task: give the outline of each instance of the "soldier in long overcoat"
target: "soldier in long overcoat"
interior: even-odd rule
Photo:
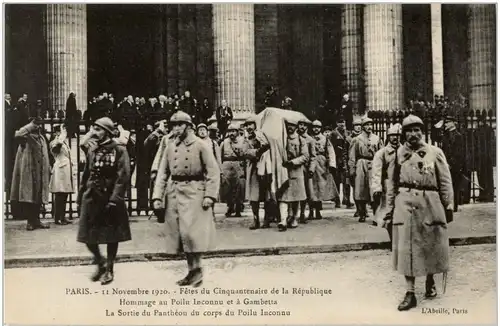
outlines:
[[[337,127],[332,132],[330,138],[335,151],[337,167],[336,172],[334,176],[334,180],[339,192],[342,183],[343,198],[342,203],[347,208],[352,208],[353,205],[350,199],[351,195],[351,185],[349,175],[349,168],[348,164],[349,158],[349,150],[352,138],[346,129],[345,120],[337,120]],[[340,199],[338,195],[335,199],[336,208],[340,208]]]
[[[112,120],[107,117],[96,119],[93,126],[91,138],[95,139],[96,145],[89,147],[86,156],[86,163],[81,182],[77,202],[80,207],[80,220],[77,241],[85,243],[94,256],[94,260],[98,266],[95,274],[91,277],[92,281],[100,280],[103,285],[111,283],[114,278],[114,262],[118,249],[118,243],[131,240],[131,233],[125,199],[126,191],[130,181],[130,163],[128,153],[125,146],[120,145],[112,138],[115,130]],[[99,249],[99,244],[107,244],[107,262],[106,266]]]
[[[225,138],[221,146],[222,175],[221,186],[221,201],[227,203],[227,208],[226,217],[234,216],[237,217],[241,217],[241,210],[243,206],[244,199],[245,175],[245,167],[244,169],[245,159],[243,153],[244,141],[245,140],[238,136],[238,127],[233,122],[227,129],[228,138]]]
[[[65,211],[67,199],[69,194],[74,193],[76,182],[76,170],[71,159],[71,150],[68,143],[67,133],[63,126],[55,126],[54,130],[56,133],[55,138],[49,143],[50,150],[55,160],[54,164],[52,168],[52,173],[49,184],[50,192],[54,194],[53,213],[55,221],[55,224],[64,225],[71,223],[65,219]]]
[[[309,159],[308,155],[307,142],[297,132],[297,126],[294,121],[286,120],[287,134],[285,151],[287,158],[282,162],[282,167],[287,169],[288,175],[288,180],[284,187],[276,195],[279,204],[280,220],[278,227],[279,232],[285,231],[289,228],[295,228],[298,226],[297,221],[299,214],[299,203],[306,200],[306,189],[304,177],[304,169]]]
[[[37,118],[32,121],[15,132],[15,138],[19,143],[13,169],[10,197],[11,204],[19,210],[17,213],[27,216],[27,230],[44,229],[49,228],[49,225],[41,223],[39,218],[41,206],[48,203],[50,170],[48,147],[47,141],[42,132],[41,120]]]
[[[153,193],[153,207],[157,209],[161,208],[164,199],[166,203],[165,223],[166,245],[166,253],[171,254],[185,253],[189,270],[187,276],[176,283],[180,286],[192,285],[199,287],[202,283],[201,254],[214,249],[215,229],[213,206],[218,195],[220,184],[220,169],[215,157],[206,142],[196,136],[191,118],[186,112],[178,111],[172,115],[170,122],[177,137],[174,142],[169,144],[161,159]]]
[[[394,214],[387,217],[387,223],[392,217],[393,229],[393,268],[406,277],[407,291],[397,310],[408,310],[417,305],[415,294],[415,277],[426,276],[425,291],[425,297],[433,297],[437,295],[433,274],[440,273],[447,273],[449,266],[449,241],[447,224],[453,220],[454,198],[450,172],[446,158],[441,149],[423,142],[423,123],[421,119],[411,114],[403,120],[403,131],[406,141],[397,151],[396,156],[388,170],[387,196],[389,209],[394,209]]]
[[[338,191],[334,181],[333,175],[335,175],[337,166],[335,152],[333,147],[328,138],[321,133],[322,124],[318,119],[312,122],[312,136],[315,148],[316,160],[312,177],[311,176],[312,187],[310,195],[311,200],[310,205],[312,205],[315,210],[315,219],[321,219],[322,202],[331,200],[334,198],[338,197]]]
[[[361,123],[363,131],[351,144],[349,156],[349,164],[350,174],[353,178],[355,182],[354,189],[354,197],[359,215],[359,222],[364,222],[368,216],[366,204],[371,202],[370,189],[372,162],[374,154],[383,146],[382,142],[378,136],[372,133],[373,127],[373,123],[372,119],[366,117],[362,119]]]
[[[269,143],[267,138],[257,127],[255,117],[250,117],[244,123],[248,136],[245,140],[244,153],[246,160],[245,194],[246,200],[250,201],[254,222],[250,229],[254,230],[261,227],[259,213],[259,208],[260,202],[264,202],[265,215],[262,228],[269,228],[272,212],[270,211],[273,204],[270,193],[272,176],[270,167],[268,166],[271,162],[270,158]]]
[[[376,225],[383,222],[387,215],[393,213],[388,209],[387,200],[387,193],[388,171],[389,165],[395,158],[396,152],[400,145],[401,128],[401,124],[396,124],[387,129],[387,134],[388,140],[386,146],[375,153],[372,164],[372,171],[370,187],[373,202],[376,209],[374,213],[374,225]],[[389,225],[387,229],[391,240],[392,240],[392,225]]]
[[[299,223],[306,224],[305,211],[307,203],[309,206],[309,214],[308,219],[310,220],[314,219],[314,205],[311,201],[311,194],[314,190],[313,189],[313,184],[312,177],[316,168],[316,163],[315,142],[313,138],[308,134],[308,130],[311,123],[308,119],[304,118],[298,122],[297,132],[302,139],[306,144],[308,159],[304,166],[304,178],[306,194],[306,200],[300,202],[300,212]]]

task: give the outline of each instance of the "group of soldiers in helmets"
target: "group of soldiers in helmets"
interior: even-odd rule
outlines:
[[[171,254],[185,253],[188,267],[187,275],[176,283],[180,286],[200,286],[204,282],[200,255],[215,248],[214,202],[222,201],[228,204],[227,217],[241,215],[244,201],[249,201],[253,216],[252,229],[267,228],[276,221],[278,230],[282,232],[313,219],[321,219],[322,202],[333,200],[338,208],[341,204],[339,189],[342,184],[343,194],[342,204],[349,208],[353,206],[350,199],[351,189],[360,223],[368,218],[368,204],[374,212],[373,224],[387,229],[392,243],[394,268],[404,275],[407,287],[405,295],[398,309],[407,310],[417,306],[415,294],[415,277],[426,276],[425,297],[437,296],[434,274],[448,272],[448,241],[447,224],[453,220],[454,198],[450,169],[442,150],[424,142],[422,120],[416,116],[410,115],[404,119],[402,125],[396,124],[388,128],[386,144],[373,132],[373,121],[369,118],[353,119],[353,131],[347,131],[344,120],[339,120],[335,129],[323,127],[321,122],[304,119],[297,122],[285,119],[286,135],[281,150],[286,152],[286,160],[272,156],[271,146],[276,146],[257,126],[256,117],[252,116],[240,125],[230,124],[222,142],[217,136],[217,127],[210,123],[195,126],[190,115],[178,110],[172,115],[167,128],[159,126],[146,141],[155,141],[157,150],[151,169],[153,209],[165,227],[166,253]],[[125,147],[120,145],[112,121],[108,118],[99,118],[82,146],[88,156],[79,194],[80,224],[77,241],[86,243],[98,267],[91,279],[106,284],[113,281],[113,265],[119,242],[132,240],[125,203],[126,184],[130,181],[130,161]],[[288,186],[280,191],[272,190],[273,179],[284,169],[288,176]],[[108,244],[108,257],[106,263],[99,252],[98,244]],[[260,203],[264,203],[265,214],[262,221],[259,215]],[[306,206],[310,212],[306,218]]]

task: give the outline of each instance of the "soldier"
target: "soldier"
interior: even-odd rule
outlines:
[[[278,225],[279,232],[287,231],[287,227],[294,228],[298,227],[297,220],[299,213],[299,202],[307,200],[306,193],[304,175],[304,170],[305,166],[309,160],[306,140],[297,133],[297,125],[291,120],[286,120],[287,134],[285,149],[286,153],[286,160],[282,162],[282,167],[287,169],[288,173],[288,182],[286,187],[280,193],[277,197],[281,219]]]
[[[185,277],[176,283],[180,286],[192,285],[196,288],[202,284],[203,276],[201,265],[201,253],[214,249],[215,229],[213,207],[219,192],[220,180],[220,170],[215,157],[206,142],[197,137],[194,131],[191,117],[185,112],[179,111],[172,115],[170,122],[177,137],[167,148],[161,160],[153,193],[153,209],[161,209],[166,194],[165,230],[166,236],[166,253],[171,254],[186,253],[189,272]]]
[[[458,131],[456,127],[456,121],[454,117],[448,116],[444,122],[444,130],[442,142],[442,149],[448,161],[452,180],[454,195],[454,211],[458,212],[458,205],[462,203],[461,194],[462,181],[466,168],[466,159],[464,159],[464,151],[465,147],[464,138]]]
[[[337,189],[340,190],[340,186],[342,183],[343,191],[343,197],[342,204],[346,206],[346,208],[351,208],[355,205],[350,201],[351,191],[351,184],[349,176],[349,169],[348,165],[349,155],[349,148],[352,139],[346,129],[345,120],[338,120],[336,129],[331,133],[331,141],[335,151],[337,168],[334,178]],[[336,208],[340,208],[340,199],[338,195],[335,199]],[[355,123],[360,123],[358,119]]]
[[[298,127],[297,132],[302,139],[306,143],[308,160],[304,167],[304,177],[306,193],[306,200],[300,202],[300,214],[299,223],[306,224],[305,212],[306,204],[309,203],[309,214],[308,219],[310,220],[314,219],[314,213],[313,206],[311,202],[311,192],[313,191],[312,176],[314,172],[316,163],[315,158],[315,142],[313,138],[308,134],[308,128],[311,122],[307,119],[303,118],[298,123]]]
[[[329,201],[338,196],[338,191],[333,178],[336,173],[336,157],[333,147],[328,138],[321,134],[322,123],[318,120],[312,122],[312,131],[316,157],[315,169],[311,178],[312,183],[312,187],[310,195],[310,204],[315,210],[315,219],[321,219],[322,201]]]
[[[403,300],[397,308],[401,311],[410,309],[417,306],[415,294],[415,277],[426,276],[425,289],[425,298],[435,297],[437,293],[433,275],[437,273],[444,273],[444,279],[449,267],[449,241],[447,229],[447,224],[453,220],[454,197],[450,172],[446,158],[441,149],[423,142],[423,121],[415,115],[410,115],[403,120],[403,131],[406,141],[396,152],[396,157],[389,166],[387,189],[388,209],[394,210],[394,214],[387,217],[383,227],[391,220],[393,224],[393,268],[406,277],[407,291]]]
[[[241,211],[244,199],[244,178],[245,176],[243,151],[244,141],[241,137],[238,137],[238,128],[233,122],[227,129],[227,133],[228,137],[224,140],[221,146],[222,173],[221,188],[221,193],[222,201],[227,203],[227,209],[225,216],[228,217],[232,216],[241,217]]]
[[[355,180],[354,193],[354,197],[359,215],[359,222],[365,222],[368,214],[366,204],[371,201],[370,194],[370,184],[371,166],[374,154],[382,147],[382,143],[379,137],[372,133],[373,127],[373,120],[367,117],[362,119],[361,124],[363,131],[352,143],[349,154],[349,162],[350,176]]]
[[[372,200],[376,208],[373,224],[381,223],[387,215],[393,213],[387,210],[387,186],[388,168],[390,163],[394,160],[396,152],[400,145],[401,128],[401,124],[395,124],[389,128],[387,132],[388,144],[384,147],[375,153],[372,164],[372,172],[370,188],[372,196]],[[392,242],[392,225],[389,225],[387,229]]]
[[[130,181],[130,165],[128,153],[125,146],[120,145],[112,138],[115,130],[112,120],[106,117],[95,120],[91,138],[96,139],[96,145],[88,148],[86,163],[78,196],[77,202],[80,208],[80,220],[77,241],[85,243],[94,256],[94,260],[98,266],[97,270],[90,279],[95,282],[100,280],[102,285],[111,283],[115,277],[113,268],[118,249],[118,243],[131,240],[131,235],[127,210],[125,202],[125,198],[127,187]],[[99,249],[99,244],[107,244],[107,262],[106,267]]]
[[[201,139],[205,141],[206,141],[214,155],[220,167],[222,166],[221,157],[221,153],[220,148],[217,142],[210,137],[210,127],[207,127],[207,125],[203,123],[197,125],[197,136]],[[212,128],[216,128],[214,129],[217,130],[217,128],[213,126]]]
[[[246,161],[245,195],[251,206],[254,222],[250,229],[254,230],[261,227],[259,213],[259,206],[260,202],[264,202],[265,211],[265,215],[262,228],[269,228],[271,218],[269,209],[271,178],[272,180],[271,171],[266,169],[266,163],[270,164],[269,147],[269,143],[266,137],[261,131],[256,129],[257,127],[255,117],[251,117],[244,122],[248,136],[245,141],[244,154]]]

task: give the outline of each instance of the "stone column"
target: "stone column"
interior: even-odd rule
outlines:
[[[51,109],[57,112],[59,110],[65,110],[66,101],[71,91],[75,92],[77,97],[77,107],[83,113],[87,108],[87,17],[85,4],[47,4],[44,19],[45,34],[47,43],[48,58],[49,104]]]
[[[387,110],[403,108],[404,104],[404,85],[402,63],[403,65],[403,51],[402,4],[370,4],[364,6],[364,52],[366,84],[366,110]]]
[[[165,10],[167,18],[166,21],[166,46],[167,50],[166,55],[166,64],[167,86],[167,90],[168,96],[178,92],[178,75],[179,77],[178,67],[178,5],[171,4],[167,4]]]
[[[355,112],[360,112],[360,108],[362,111],[364,87],[362,75],[364,71],[363,60],[363,25],[362,21],[363,11],[363,5],[357,4],[343,4],[341,11],[341,56],[342,82],[343,92],[348,92],[353,103],[353,108]]]
[[[441,3],[430,3],[431,17],[431,38],[432,42],[431,46],[432,50],[432,58],[433,90],[434,95],[444,95],[444,82],[443,59],[443,47],[442,24],[442,18]]]
[[[496,78],[495,74],[496,66],[496,40],[495,33],[496,29],[495,14],[495,5],[491,4],[477,4],[469,5],[469,28],[468,33],[470,60],[469,61],[469,98],[470,108],[476,110],[487,110],[491,109],[496,111],[496,93],[495,88]]]
[[[228,104],[233,110],[236,119],[242,119],[249,114],[255,112],[255,59],[254,36],[254,4],[228,4],[213,4],[214,49],[215,72],[216,86],[216,106],[220,105],[223,99],[227,100]]]

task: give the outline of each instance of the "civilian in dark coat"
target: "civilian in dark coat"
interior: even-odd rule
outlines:
[[[117,252],[119,242],[131,240],[131,234],[125,200],[126,189],[130,179],[130,166],[129,157],[125,146],[118,145],[112,138],[114,131],[114,123],[106,117],[97,120],[94,124],[91,137],[94,144],[88,147],[86,154],[87,158],[77,202],[80,208],[80,223],[78,232],[77,241],[85,243],[94,256],[95,261],[98,266],[96,273],[91,277],[92,281],[101,280],[101,284],[110,284],[113,280],[113,267]],[[107,244],[107,263],[106,268],[98,246],[100,244]]]
[[[208,98],[205,97],[202,104],[200,113],[201,115],[201,119],[203,123],[206,123],[210,117],[214,114],[213,109],[210,103],[209,102]]]
[[[5,181],[4,188],[7,192],[7,199],[9,196],[12,176],[12,172],[14,164],[17,147],[17,145],[15,142],[15,131],[22,127],[20,124],[20,112],[12,103],[10,94],[5,94],[4,110],[5,110],[4,140],[5,142],[4,165],[5,169],[4,174]]]
[[[185,112],[189,114],[192,119],[194,119],[196,114],[195,102],[193,98],[191,96],[190,91],[186,91],[183,100],[181,100],[180,105],[180,110]]]
[[[30,122],[30,118],[35,117],[34,112],[31,111],[31,108],[28,102],[27,103],[28,98],[27,94],[23,94],[22,98],[18,101],[17,105],[17,109],[19,112],[19,116],[20,118],[19,123],[22,127]]]
[[[341,103],[340,108],[337,115],[336,120],[344,119],[345,121],[347,130],[352,130],[353,126],[353,104],[350,98],[348,93],[344,93]]]
[[[232,110],[227,104],[226,100],[222,100],[221,105],[221,106],[217,108],[216,113],[217,125],[222,136],[223,137],[225,137],[226,130],[233,119],[233,114]]]
[[[68,138],[70,139],[75,136],[78,132],[78,128],[79,114],[77,109],[76,98],[76,94],[73,92],[71,92],[67,100],[66,105],[66,112],[65,125],[67,132]]]

